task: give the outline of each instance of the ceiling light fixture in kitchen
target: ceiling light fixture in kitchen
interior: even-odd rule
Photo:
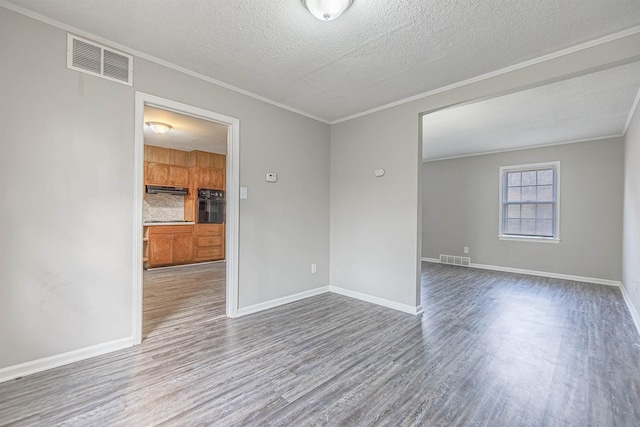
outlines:
[[[330,21],[337,18],[353,4],[353,0],[302,0],[302,2],[312,15],[318,19],[324,21]]]
[[[152,131],[158,134],[164,134],[168,132],[172,127],[173,126],[164,123],[158,122],[148,122],[146,123]]]

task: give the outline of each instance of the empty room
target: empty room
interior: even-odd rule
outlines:
[[[640,7],[636,0],[557,0],[498,2],[343,0],[236,1],[0,0],[0,78],[2,234],[0,281],[0,425],[205,425],[640,426]]]

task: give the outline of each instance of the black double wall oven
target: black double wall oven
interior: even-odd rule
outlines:
[[[221,224],[225,222],[225,192],[222,190],[198,189],[198,223]]]

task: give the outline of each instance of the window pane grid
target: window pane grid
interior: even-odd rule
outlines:
[[[533,237],[554,237],[555,233],[556,192],[555,183],[555,168],[544,168],[540,169],[507,171],[504,175],[503,188],[503,213],[502,234],[507,235]]]
[[[503,229],[505,235],[513,235],[545,237],[554,237],[554,217],[547,218],[541,217],[540,213],[536,212],[535,216],[510,217],[508,212],[505,211]]]

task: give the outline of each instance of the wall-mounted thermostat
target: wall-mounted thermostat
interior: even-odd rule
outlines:
[[[269,182],[276,182],[277,180],[277,174],[273,173],[267,173],[266,176],[266,181]]]
[[[376,177],[380,177],[384,176],[385,172],[385,170],[383,169],[376,169],[374,172],[374,173]]]

